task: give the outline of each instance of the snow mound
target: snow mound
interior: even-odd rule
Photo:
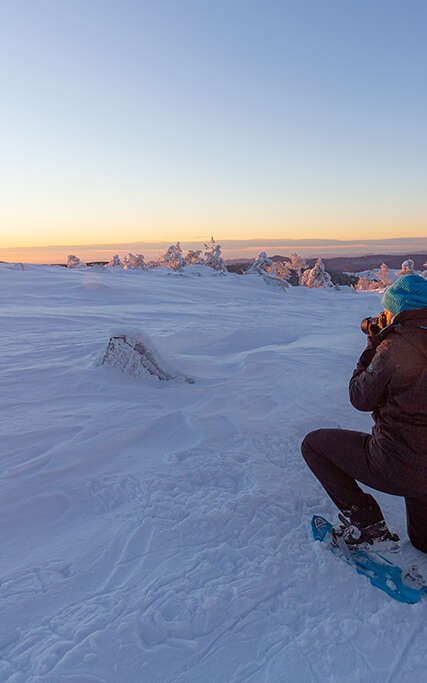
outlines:
[[[117,368],[129,375],[137,377],[152,378],[162,381],[179,380],[194,384],[194,380],[175,371],[160,357],[148,335],[137,329],[117,330],[112,332],[101,364]]]
[[[282,290],[287,290],[290,286],[288,282],[287,281],[271,275],[268,273],[266,273],[261,276],[267,285],[276,287]]]

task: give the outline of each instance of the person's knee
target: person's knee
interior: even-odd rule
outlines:
[[[319,433],[324,430],[319,429],[308,433],[305,437],[301,445],[301,449],[302,455],[306,462],[309,462],[311,458],[316,452],[316,444],[318,441]]]

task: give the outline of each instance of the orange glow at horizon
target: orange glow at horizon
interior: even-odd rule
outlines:
[[[101,225],[97,225],[90,221],[81,221],[79,228],[71,221],[58,221],[55,226],[42,223],[43,228],[36,226],[34,222],[10,221],[5,229],[4,219],[0,239],[0,250],[11,249],[75,245],[81,246],[118,244],[126,242],[202,242],[208,240],[212,234],[217,241],[225,240],[278,239],[370,240],[418,237],[427,237],[427,217],[421,219],[419,215],[397,216],[392,221],[383,216],[368,216],[361,213],[350,220],[335,216],[330,217],[320,216],[317,221],[304,219],[298,216],[286,217],[280,220],[271,216],[242,216],[240,220],[233,216],[231,220],[225,216],[218,216],[208,220],[204,219],[146,220],[136,222],[125,220],[107,220]]]

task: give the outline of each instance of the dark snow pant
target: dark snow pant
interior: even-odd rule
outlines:
[[[302,453],[305,460],[332,500],[342,512],[351,518],[352,522],[361,526],[367,526],[384,518],[379,506],[373,497],[358,486],[357,481],[379,491],[390,494],[405,497],[408,535],[413,545],[418,549],[427,553],[427,499],[414,496],[403,483],[391,482],[374,466],[369,448],[372,437],[368,434],[349,430],[331,429],[320,429],[307,434],[302,444]]]

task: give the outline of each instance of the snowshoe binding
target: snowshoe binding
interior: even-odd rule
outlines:
[[[363,550],[367,550],[397,552],[400,548],[400,539],[397,533],[390,531],[384,519],[368,526],[362,527],[354,524],[342,514],[338,515],[340,522],[334,525],[331,532],[333,545],[339,546],[350,551],[358,549]]]
[[[402,570],[402,582],[406,585],[417,590],[427,589],[427,582],[426,580],[419,570],[417,565],[411,565]]]

